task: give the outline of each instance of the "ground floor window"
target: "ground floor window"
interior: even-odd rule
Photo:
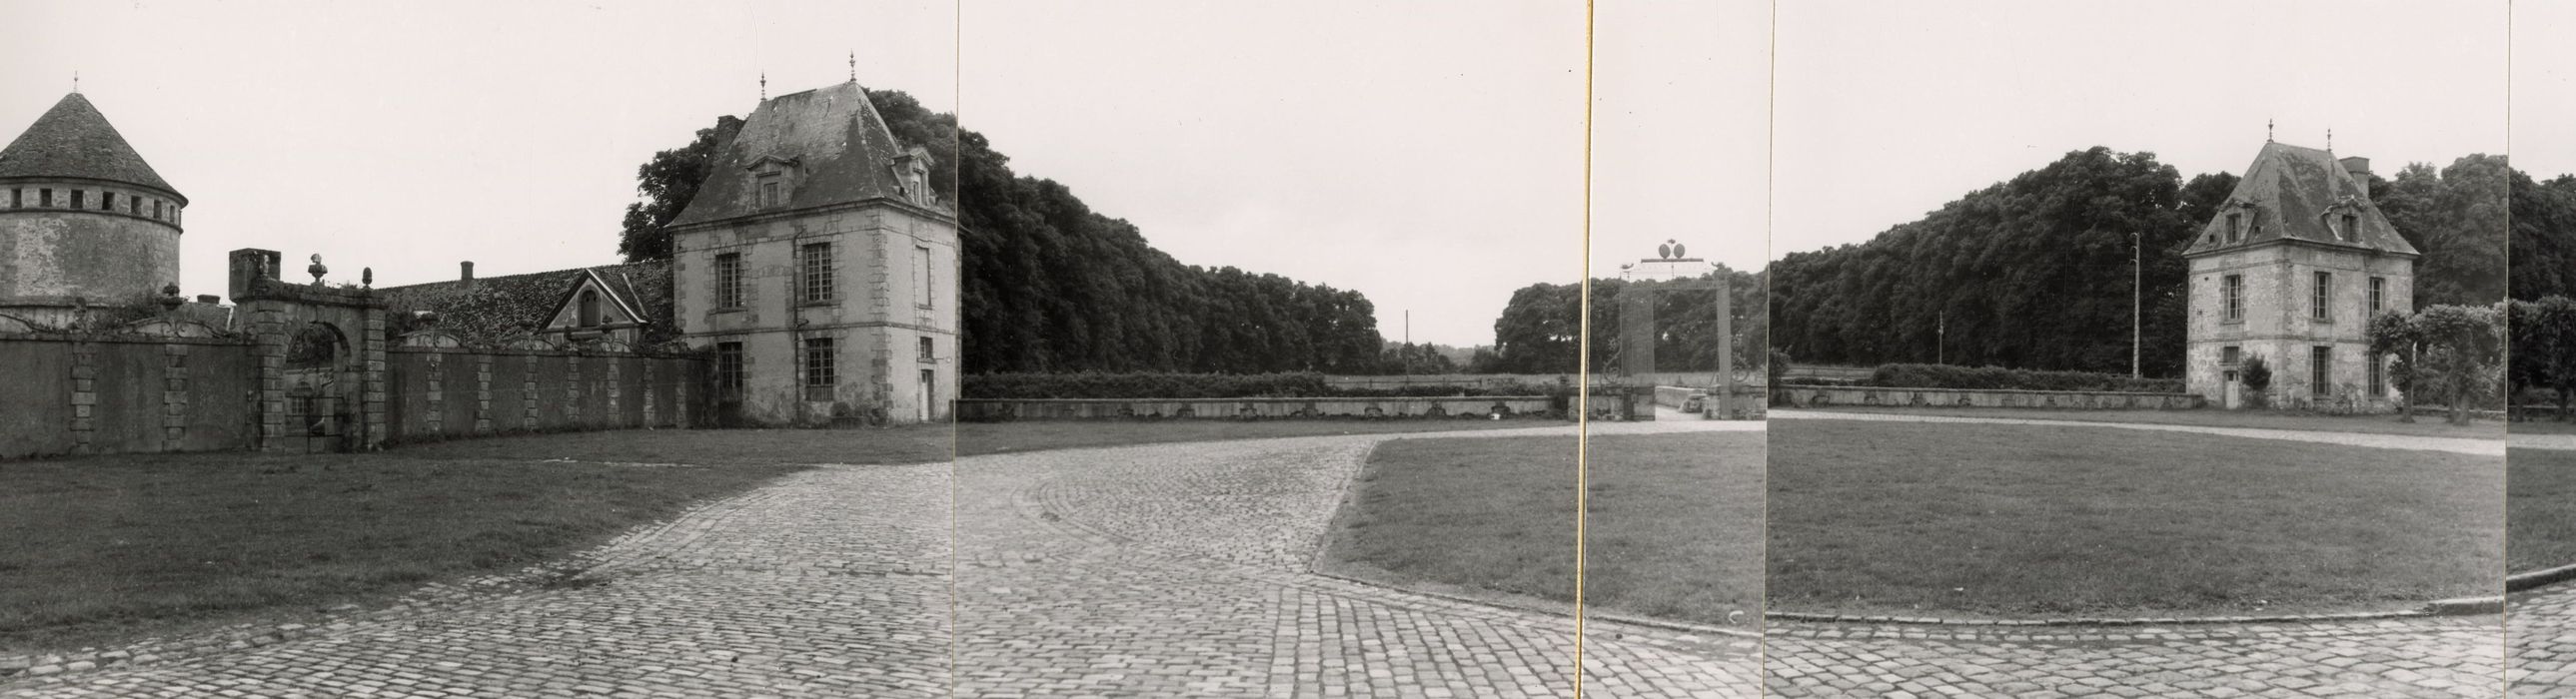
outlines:
[[[2311,353],[2311,379],[2310,383],[2312,395],[2322,399],[2331,392],[2330,377],[2331,348],[2327,346],[2313,346]]]
[[[803,354],[805,399],[809,401],[828,401],[832,399],[832,388],[837,382],[833,338],[809,338],[803,341]]]
[[[719,401],[741,401],[744,391],[744,358],[742,342],[721,342],[716,345],[718,396]]]
[[[2373,398],[2385,396],[2386,392],[2384,372],[2384,366],[2378,358],[2374,357],[2367,363],[2368,369],[2368,391]]]

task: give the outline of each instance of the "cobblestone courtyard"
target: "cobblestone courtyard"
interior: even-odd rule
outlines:
[[[520,588],[354,618],[298,640],[151,665],[62,673],[0,686],[1,696],[948,696],[1026,696],[1567,696],[1572,688],[1572,623],[1565,615],[1465,603],[1322,577],[1306,570],[1343,487],[1380,435],[1167,445],[968,458],[949,465],[822,467],[602,549],[590,585]],[[1751,638],[1594,622],[1587,631],[1588,696],[1755,696],[1758,643]]]
[[[156,664],[56,674],[0,685],[0,696],[46,696],[950,696],[1568,696],[1572,683],[1572,622],[1561,614],[1472,604],[1315,575],[1306,568],[1346,483],[1380,435],[1123,447],[967,458],[950,465],[822,467],[627,538],[595,554],[594,584],[518,587],[350,618],[303,639]],[[1772,622],[1766,693],[1788,696],[2492,696],[2505,677],[2497,616],[2327,623],[2018,628]],[[1596,620],[1586,628],[1587,696],[1734,697],[1758,695],[1763,646],[1747,636],[1677,631]],[[2566,627],[2572,592],[2517,597],[2514,677],[2525,687],[2565,689],[2564,645],[2541,641]],[[1697,428],[1681,424],[1596,425],[1596,433]],[[1568,434],[1565,427],[1478,434]]]

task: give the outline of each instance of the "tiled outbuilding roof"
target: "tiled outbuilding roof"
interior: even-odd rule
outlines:
[[[2267,141],[2221,209],[2206,225],[2185,254],[2190,255],[2287,239],[2410,255],[2418,253],[2369,200],[2367,184],[2352,176],[2331,152]],[[2350,236],[2339,232],[2341,214],[2354,214],[2359,227]],[[2230,212],[2239,213],[2242,230],[2230,236]]]
[[[615,302],[638,310],[647,323],[642,335],[647,344],[674,338],[671,270],[667,260],[580,268],[375,289],[393,313],[434,312],[438,319],[426,327],[444,330],[470,342],[497,342],[545,328],[584,279],[584,272],[596,273]]]
[[[92,104],[77,92],[64,97],[0,152],[0,180],[16,178],[40,179],[81,178],[134,185],[158,190],[185,204],[187,199],[160,177]]]

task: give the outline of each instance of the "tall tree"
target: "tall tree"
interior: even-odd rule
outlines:
[[[716,151],[729,142],[742,125],[741,119],[728,115],[719,117],[714,126],[699,130],[691,143],[681,148],[661,151],[638,169],[638,194],[644,199],[628,206],[621,225],[619,252],[626,262],[669,259],[671,255],[670,238],[665,226],[684,211],[711,170]]]

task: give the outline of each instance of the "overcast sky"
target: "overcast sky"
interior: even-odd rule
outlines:
[[[2449,163],[2462,155],[2505,152],[2507,7],[2499,0],[2460,2],[2317,2],[2303,2],[1959,3],[1783,2],[1778,19],[1774,255],[1862,241],[1973,191],[2097,144],[2121,151],[2151,151],[2184,176],[2220,171],[2241,173],[2263,143],[2266,120],[2277,121],[2277,141],[2323,148],[2330,128],[2338,155],[2370,157],[2378,174],[2391,176],[2408,162]],[[2566,169],[2569,161],[2534,158],[2516,164]],[[2563,42],[2568,24],[2545,35]]]
[[[188,293],[221,293],[224,251],[247,246],[325,256],[340,277],[372,265],[382,286],[448,279],[465,258],[487,276],[610,263],[636,166],[725,114],[747,114],[766,70],[773,95],[844,81],[853,50],[863,85],[907,91],[935,109],[958,111],[1024,174],[1054,178],[1186,263],[1270,272],[1367,293],[1388,336],[1443,343],[1483,344],[1512,289],[1582,275],[1584,16],[1580,3],[1380,2],[1233,3],[884,0],[754,4],[530,2],[345,6],[312,2],[86,4],[0,0],[14,39],[0,49],[0,129],[12,136],[63,95],[77,69],[84,92],[192,203],[183,252]],[[2280,141],[2320,147],[2332,127],[2338,153],[2374,157],[2378,171],[2505,149],[2507,7],[2502,3],[2347,3],[1784,3],[1774,26],[1769,2],[1610,2],[1598,8],[1591,272],[1606,277],[1672,238],[1700,256],[1748,270],[1779,254],[1862,240],[1976,189],[2092,145],[2152,151],[2187,174],[2244,168],[2273,118]],[[2522,3],[2515,49],[2516,164],[2539,175],[2576,171],[2571,75],[2571,3]]]

